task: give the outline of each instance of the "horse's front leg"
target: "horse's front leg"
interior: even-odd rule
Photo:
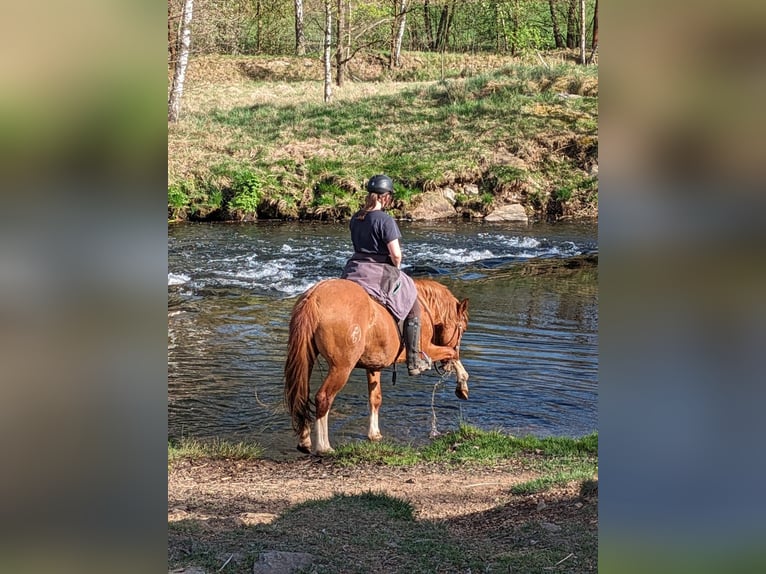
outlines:
[[[382,402],[382,394],[380,380],[380,371],[369,371],[368,369],[367,374],[369,401],[370,415],[369,422],[368,437],[370,441],[379,441],[383,438],[379,429],[378,420],[379,409]]]
[[[469,392],[467,382],[470,377],[460,361],[458,352],[455,348],[432,345],[428,345],[425,351],[433,361],[442,361],[446,371],[449,372],[454,370],[456,372],[457,382],[455,393],[457,397],[464,400],[468,399]]]
[[[429,343],[421,345],[422,351],[425,352],[432,361],[442,361],[447,362],[455,360],[458,358],[458,354],[455,348],[435,345]]]

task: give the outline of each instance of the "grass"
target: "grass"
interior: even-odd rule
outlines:
[[[419,450],[407,445],[398,445],[385,441],[379,443],[363,442],[349,444],[338,447],[331,459],[338,464],[348,466],[362,463],[381,464],[395,466],[408,466],[422,462],[455,465],[473,464],[488,465],[507,460],[513,460],[527,469],[541,473],[539,477],[514,487],[514,494],[529,494],[543,491],[575,481],[588,481],[597,473],[598,433],[593,433],[582,438],[552,437],[545,438],[527,437],[514,438],[497,431],[485,431],[463,424],[459,429],[438,438]]]
[[[217,191],[223,198],[223,211],[234,217],[261,215],[284,197],[298,198],[293,216],[308,218],[327,215],[327,207],[340,206],[339,217],[363,199],[362,183],[371,173],[387,172],[401,187],[401,199],[406,205],[425,189],[462,182],[488,182],[486,193],[495,195],[514,182],[517,186],[532,178],[541,181],[545,196],[583,180],[597,149],[597,68],[560,63],[550,68],[518,62],[503,65],[495,58],[476,59],[475,72],[464,77],[466,58],[449,58],[444,78],[440,61],[416,55],[424,79],[416,82],[393,82],[380,70],[375,82],[350,82],[337,92],[336,100],[326,105],[312,93],[321,91],[321,81],[281,81],[277,70],[271,82],[255,82],[232,72],[223,79],[210,70],[211,81],[190,77],[184,118],[169,129],[168,152],[169,210],[177,219],[187,215],[205,217],[212,211],[201,206],[212,203],[208,197]],[[258,182],[265,177],[270,183],[244,195],[232,192],[233,180],[214,173],[221,164],[236,172],[258,174]],[[354,188],[338,195],[326,194],[320,184],[330,174],[355,182]],[[228,66],[227,59],[212,59],[208,66]],[[227,202],[241,196],[237,209],[227,209]],[[557,94],[574,92],[577,97],[561,98]],[[574,150],[563,145],[574,141]],[[180,192],[195,188],[196,194]],[[230,99],[220,95],[232,92]]]
[[[421,450],[417,450],[410,446],[401,446],[384,441],[379,443],[363,442],[339,446],[333,457],[335,461],[341,464],[352,464],[360,462],[371,462],[396,465],[407,465],[418,461],[460,464],[467,462],[490,463],[498,460],[512,458],[521,454],[533,454],[550,457],[578,459],[596,457],[598,448],[598,433],[593,433],[581,438],[556,437],[540,438],[530,436],[524,437],[513,437],[497,431],[484,431],[470,425],[461,424],[458,430],[448,433],[434,440]]]
[[[235,460],[246,460],[262,458],[264,450],[259,444],[240,442],[235,443],[218,439],[207,441],[202,441],[195,439],[184,438],[176,441],[168,441],[168,465],[181,460],[218,459]]]

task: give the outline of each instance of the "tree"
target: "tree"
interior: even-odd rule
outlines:
[[[431,23],[430,8],[430,0],[424,0],[423,8],[424,22],[424,26],[426,38],[426,44],[429,50],[433,50],[435,46],[432,27]]]
[[[406,21],[407,8],[408,0],[394,0],[394,18],[392,28],[392,36],[389,68],[392,69],[401,65],[400,56]]]
[[[564,48],[565,46],[564,39],[562,35],[559,27],[558,18],[556,13],[554,4],[556,0],[549,0],[549,5],[552,24],[553,35],[556,48]]]
[[[168,1],[168,64],[169,68],[175,65],[177,58],[179,34],[178,33],[176,19],[173,10],[174,6],[172,1]]]
[[[454,1],[452,6],[453,10],[450,10],[450,4],[445,2],[443,6],[437,28],[436,46],[435,47],[437,51],[446,51],[448,42],[449,33],[454,14]]]
[[[329,103],[332,98],[332,72],[331,59],[332,37],[332,0],[324,0],[324,15],[325,15],[323,55],[324,69],[324,102]]]
[[[580,0],[580,63],[584,65],[586,64],[586,0]]]
[[[566,47],[572,49],[576,47],[577,29],[577,10],[578,0],[570,0],[569,2],[567,18],[567,24]]]
[[[304,21],[303,0],[294,0],[295,14],[295,51],[297,55],[302,56],[306,54],[306,42],[304,30]]]
[[[336,63],[336,85],[342,88],[345,78],[345,72],[350,50],[350,31],[349,27],[350,9],[350,0],[337,0],[336,51],[335,55]]]
[[[592,33],[592,37],[591,54],[589,58],[589,63],[592,63],[598,48],[598,0],[596,0],[594,10],[593,29]]]
[[[174,65],[174,73],[168,103],[168,122],[177,122],[180,115],[180,107],[186,70],[188,64],[191,42],[191,27],[193,8],[193,0],[184,0],[183,11],[182,10],[181,38],[178,58]]]

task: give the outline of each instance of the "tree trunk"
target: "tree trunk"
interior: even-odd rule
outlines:
[[[591,47],[593,52],[597,51],[598,45],[598,0],[596,0],[595,4],[593,26],[592,43]]]
[[[455,3],[454,1],[450,4],[449,2],[445,2],[442,8],[437,30],[436,47],[437,50],[443,52],[447,49],[449,33],[453,19],[455,8]]]
[[[256,52],[259,53],[262,51],[262,4],[261,0],[257,0],[256,3]]]
[[[184,0],[182,16],[181,37],[179,53],[179,57],[175,64],[174,74],[169,97],[168,106],[168,122],[177,122],[180,115],[180,108],[186,69],[189,57],[191,41],[191,25],[193,9],[193,0]]]
[[[448,13],[448,17],[444,35],[444,49],[446,50],[448,46],[449,36],[451,29],[451,24],[452,24],[455,12],[455,5],[457,0],[453,0],[451,8]]]
[[[175,66],[177,58],[179,34],[176,19],[173,14],[173,2],[169,1],[168,4],[168,68]]]
[[[295,45],[296,55],[303,56],[306,54],[306,42],[304,30],[304,21],[303,0],[294,0],[295,14]]]
[[[578,0],[570,0],[568,11],[567,24],[566,46],[571,49],[575,48],[577,44],[577,10]]]
[[[389,64],[389,68],[398,67],[401,65],[401,48],[405,29],[407,5],[407,0],[395,0],[394,5],[395,14],[394,23],[392,29],[392,38],[391,55]]]
[[[351,15],[352,13],[351,0],[345,0],[345,7],[344,30],[343,36],[344,54],[344,65],[347,65],[351,58],[352,35],[351,26]]]
[[[323,55],[324,67],[324,102],[329,103],[332,98],[332,70],[331,59],[332,37],[332,4],[331,0],[324,0],[325,20]]]
[[[430,4],[429,0],[424,0],[423,10],[424,16],[424,24],[426,39],[426,45],[429,50],[434,50],[435,48],[432,26],[431,27],[430,8]]]
[[[508,52],[511,43],[509,40],[506,19],[507,14],[503,11],[504,5],[503,3],[496,3],[497,17],[497,30],[498,38],[497,42],[498,48],[498,52],[502,52],[504,53]]]
[[[511,55],[516,57],[517,51],[517,46],[518,34],[520,26],[520,13],[519,4],[518,0],[514,0],[514,8],[512,20],[513,32],[513,39],[511,45]]]
[[[586,65],[586,0],[580,0],[580,62],[582,65]]]
[[[552,23],[553,33],[554,37],[555,45],[557,49],[565,47],[564,39],[562,35],[559,27],[558,18],[555,9],[555,0],[549,0],[549,5]]]
[[[344,4],[343,0],[337,0],[336,6],[337,14],[336,37],[335,64],[336,62],[336,84],[338,87],[342,87],[344,82],[344,72],[345,64],[343,52],[343,32],[345,25],[345,13],[343,5]]]

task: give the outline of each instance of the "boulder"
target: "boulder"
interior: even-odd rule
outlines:
[[[441,191],[436,190],[423,193],[413,200],[412,206],[405,211],[405,216],[415,220],[429,220],[453,218],[457,216],[457,213],[451,202],[444,195]]]
[[[521,204],[515,203],[513,204],[506,204],[499,207],[487,215],[484,220],[489,222],[506,221],[528,223],[528,217],[524,208]]]

